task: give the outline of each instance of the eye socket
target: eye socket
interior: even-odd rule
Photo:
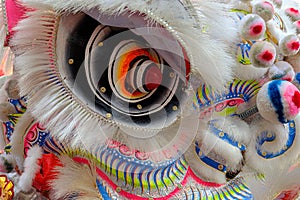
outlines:
[[[80,100],[96,113],[113,121],[130,126],[140,126],[148,128],[163,128],[175,122],[180,113],[181,106],[186,97],[184,89],[188,83],[189,64],[184,51],[179,42],[169,33],[162,27],[142,27],[144,26],[126,28],[107,25],[109,24],[104,25],[87,15],[83,14],[78,23],[70,33],[65,44],[66,52],[62,71],[66,77],[66,82]],[[140,16],[139,20],[144,17]]]

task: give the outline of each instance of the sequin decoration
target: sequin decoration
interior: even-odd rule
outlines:
[[[237,79],[227,85],[227,90],[222,93],[215,92],[212,88],[206,85],[205,84],[199,87],[196,93],[194,100],[194,106],[200,109],[202,117],[209,115],[213,112],[216,112],[221,115],[224,116],[235,114],[237,107],[241,104],[247,102],[256,95],[261,87],[260,83],[254,80],[237,80]]]
[[[12,200],[14,196],[14,185],[12,181],[8,180],[7,176],[5,175],[0,175],[0,199],[7,200]]]

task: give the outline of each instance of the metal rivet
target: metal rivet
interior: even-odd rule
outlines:
[[[117,193],[120,193],[122,189],[120,188],[122,187],[117,187],[116,190]]]
[[[140,111],[142,108],[143,108],[141,104],[138,104],[137,107]]]
[[[107,113],[106,116],[106,118],[110,119],[111,117],[112,119],[112,114],[111,113]]]
[[[174,106],[172,107],[173,111],[177,111],[178,109],[178,107],[176,106]]]
[[[168,75],[172,78],[174,78],[175,77],[175,73],[172,72]]]
[[[73,59],[69,59],[68,62],[70,65],[74,64],[74,60]]]
[[[203,156],[203,152],[201,151],[199,151],[198,156],[202,157]]]
[[[283,148],[283,150],[287,150],[288,147],[285,145]]]
[[[268,154],[266,152],[262,152],[262,156],[266,157],[265,156]]]
[[[293,128],[294,128],[294,123],[290,123],[290,127]]]
[[[238,143],[238,148],[241,148],[242,147],[241,143]]]
[[[106,88],[105,87],[101,87],[100,90],[100,92],[105,93],[106,92]]]
[[[225,169],[224,168],[224,166],[222,165],[218,165],[218,169],[221,170]]]
[[[219,135],[220,137],[224,137],[225,133],[224,135],[224,132],[220,132]]]
[[[267,136],[267,138],[272,138],[273,136],[273,134],[272,133],[268,133]]]
[[[101,47],[105,44],[102,42],[101,42],[97,44],[99,45],[97,46]]]

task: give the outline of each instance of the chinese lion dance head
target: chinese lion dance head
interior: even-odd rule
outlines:
[[[196,199],[296,199],[300,192],[300,169],[299,165],[300,143],[300,117],[300,3],[289,0],[138,0],[134,1],[112,0],[72,0],[68,1],[50,0],[1,0],[1,36],[0,119],[2,126],[0,137],[0,195],[2,199],[133,199],[137,200]]]

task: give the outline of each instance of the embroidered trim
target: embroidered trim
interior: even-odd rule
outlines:
[[[215,127],[215,122],[213,122],[216,120],[214,120],[210,122],[209,123],[209,129],[213,134],[221,139],[226,142],[235,147],[236,147],[242,151],[245,151],[246,150],[246,146],[234,140],[230,137],[228,133],[222,131]]]
[[[198,142],[195,142],[195,150],[196,152],[199,157],[199,159],[209,166],[221,172],[226,173],[227,168],[226,166],[221,164],[222,163],[219,163],[208,157],[202,152],[199,146]]]

